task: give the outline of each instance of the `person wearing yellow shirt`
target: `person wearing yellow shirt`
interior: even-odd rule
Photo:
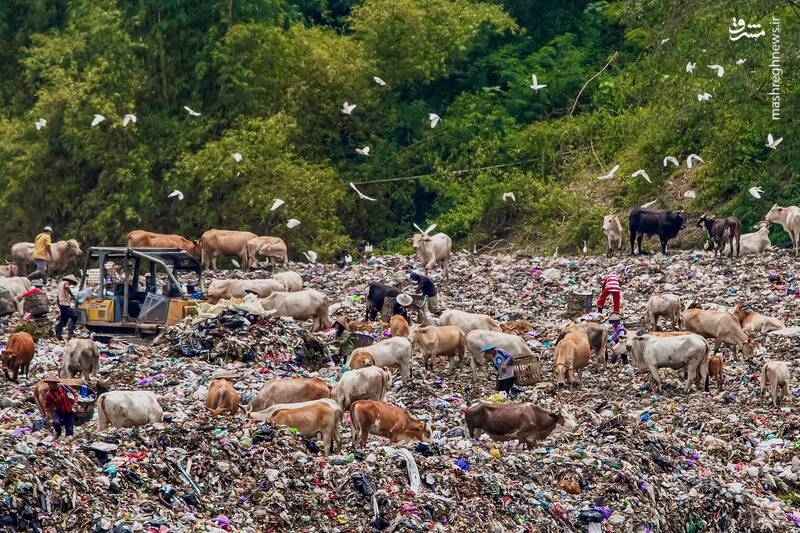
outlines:
[[[51,254],[52,234],[53,230],[51,226],[45,226],[42,232],[36,238],[34,242],[33,258],[36,265],[36,270],[28,275],[28,279],[33,280],[38,278],[42,279],[45,285],[48,279],[48,263],[52,258]]]

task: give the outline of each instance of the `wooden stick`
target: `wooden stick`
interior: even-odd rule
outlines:
[[[619,53],[615,51],[614,53],[602,69],[588,80],[583,86],[576,97],[572,107],[569,114],[571,117],[582,93],[588,84],[600,75],[614,60],[618,58]]]

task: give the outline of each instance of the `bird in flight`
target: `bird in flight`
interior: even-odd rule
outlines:
[[[359,190],[358,190],[353,182],[348,183],[352,189],[357,193],[360,199],[368,200],[369,201],[377,201],[373,198],[369,197],[365,195]]]
[[[298,220],[293,218],[287,221],[287,227],[290,229],[297,227],[302,223]]]
[[[646,209],[657,203],[658,200],[653,200],[642,205],[641,207],[642,209]]]
[[[271,207],[271,211],[274,211],[286,203],[281,199],[275,199]]]
[[[754,197],[757,199],[762,199],[761,195],[764,191],[760,188],[762,187],[752,187],[749,189],[749,193]]]
[[[699,101],[708,101],[711,99],[712,95],[706,92],[704,92],[697,95],[698,102]]]
[[[179,190],[176,189],[171,192],[168,196],[168,198],[176,198],[180,201],[184,199],[184,193]]]
[[[441,119],[437,114],[433,113],[429,113],[430,126],[431,128],[435,128],[438,124]]]
[[[317,253],[311,250],[308,251],[303,253],[307,260],[312,264],[316,264],[317,258]]]
[[[774,139],[773,135],[769,132],[767,139],[767,143],[764,145],[768,148],[772,149],[776,149],[778,145],[782,142],[783,138],[783,137],[777,138],[779,139]]]
[[[422,228],[415,223],[412,225],[421,233],[426,236],[437,227],[437,224],[432,224],[425,230],[420,229]]]
[[[505,203],[509,197],[512,201],[516,201],[515,194],[512,192],[504,192],[502,198]]]
[[[723,77],[724,75],[725,70],[722,66],[717,64],[712,64],[714,65],[708,65],[708,68],[715,70],[718,77]]]
[[[188,106],[184,106],[184,108],[188,113],[191,116],[201,116],[201,113],[195,111],[189,107]]]
[[[348,115],[352,114],[352,111],[358,106],[355,104],[349,104],[346,100],[341,107],[341,112]]]
[[[132,121],[135,125],[137,122],[137,118],[135,114],[125,114],[123,118],[123,127],[126,127]]]
[[[676,157],[672,156],[668,156],[664,158],[663,162],[663,166],[666,167],[668,162],[670,162],[674,164],[675,167],[679,166],[679,163]]]
[[[364,156],[369,156],[370,148],[369,146],[365,146],[362,148],[356,148],[355,150],[357,154]]]
[[[43,118],[39,118],[39,119],[35,121],[35,126],[37,131],[43,128],[46,128],[47,124],[47,121]]]
[[[638,170],[632,174],[631,173],[631,177],[635,177],[640,176],[644,178],[648,183],[652,183],[652,182],[649,176],[646,172],[645,170],[641,169],[639,170]]]
[[[691,169],[693,166],[693,160],[696,160],[700,162],[700,163],[704,163],[704,160],[699,157],[699,156],[695,154],[691,154],[687,157],[686,164],[687,164],[687,168]]]
[[[233,159],[237,162],[241,162],[242,160],[242,154],[238,152],[236,152],[232,154]]]
[[[617,171],[619,170],[620,166],[621,165],[617,164],[611,170],[608,174],[601,176],[597,177],[598,180],[606,180],[614,178]]]
[[[386,82],[384,80],[377,76],[373,76],[373,78],[374,82],[380,86],[385,86],[386,84]]]
[[[532,83],[530,86],[531,89],[538,92],[538,91],[547,86],[546,84],[539,84],[538,81],[536,74],[532,74]]]
[[[107,119],[104,116],[99,114],[95,114],[91,123],[91,126],[94,127]]]

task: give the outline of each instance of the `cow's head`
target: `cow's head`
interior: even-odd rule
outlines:
[[[431,237],[425,234],[417,233],[412,236],[411,240],[413,248],[417,249],[432,241],[431,240]]]
[[[605,215],[603,218],[603,224],[602,228],[604,232],[610,230],[616,225],[614,224],[616,216],[612,214],[608,214],[610,215]]]
[[[752,358],[754,354],[754,350],[752,342],[752,341],[753,340],[748,337],[747,341],[745,341],[742,345],[742,349],[744,356],[748,358]]]
[[[420,441],[429,443],[432,439],[432,431],[430,421],[425,421],[415,421],[414,424],[419,424],[419,427],[415,429],[417,429]]]
[[[95,389],[96,396],[110,391],[110,380],[101,380],[96,383],[94,387]]]
[[[706,213],[703,213],[699,218],[696,224],[697,227],[703,227],[703,226],[707,220],[712,220],[711,216],[710,218]]]
[[[636,334],[629,337],[626,344],[626,352],[631,357],[631,361],[639,368],[643,368],[643,354],[647,340],[646,332],[640,330]]]
[[[785,216],[785,208],[779,206],[775,203],[765,217],[765,221],[772,223],[780,223],[784,220]]]
[[[686,225],[687,219],[685,211],[681,210],[674,213],[675,214],[675,218],[679,223],[678,228],[681,229]]]
[[[82,251],[80,247],[80,243],[75,239],[70,239],[66,241],[67,245],[67,253],[71,256],[82,256]]]
[[[549,416],[556,421],[556,426],[554,430],[554,433],[558,432],[571,433],[577,428],[577,420],[565,407],[561,407],[557,413],[549,413]]]
[[[766,230],[769,228],[769,224],[766,220],[762,220],[753,226],[753,229],[758,230],[756,231]]]

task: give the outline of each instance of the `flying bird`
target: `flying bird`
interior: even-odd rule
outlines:
[[[712,95],[706,92],[704,92],[697,95],[698,102],[699,101],[708,101],[711,99]]]
[[[309,252],[303,252],[304,255],[308,261],[312,264],[316,264],[317,258],[317,253],[311,250],[307,251]]]
[[[672,156],[668,156],[664,158],[663,162],[663,166],[666,167],[668,162],[669,162],[673,163],[675,167],[679,166],[679,162],[676,157]]]
[[[658,200],[654,200],[641,205],[642,210],[643,209],[646,209],[657,203]]]
[[[782,142],[783,138],[783,137],[777,138],[779,139],[774,139],[773,135],[769,132],[767,139],[767,143],[764,145],[768,148],[772,149],[776,149],[778,145]]]
[[[748,60],[744,58],[741,59],[738,59],[736,62],[737,65],[741,65],[745,63]]]
[[[286,203],[281,199],[274,199],[273,203],[271,207],[271,211],[274,211]]]
[[[430,126],[431,128],[435,128],[438,124],[441,119],[437,114],[433,113],[429,113]]]
[[[759,187],[750,187],[749,192],[753,197],[757,199],[762,199],[761,195],[764,191]]]
[[[660,44],[662,45],[666,43],[671,39],[669,38],[663,38],[662,40],[661,38]]]
[[[344,114],[350,115],[352,112],[357,106],[356,104],[349,104],[346,100],[341,107],[341,112]]]
[[[645,170],[641,169],[639,170],[638,170],[632,174],[631,173],[631,177],[635,177],[640,176],[644,178],[648,183],[652,183],[652,182],[649,176],[646,172]]]
[[[693,73],[696,66],[696,63],[688,62],[686,66],[686,72],[689,73]]]
[[[294,228],[301,224],[302,223],[298,220],[293,218],[287,221],[287,227],[290,229]]]
[[[126,127],[132,121],[135,125],[137,122],[137,116],[134,114],[125,114],[123,118],[123,127]]]
[[[611,170],[608,174],[601,176],[597,177],[597,179],[602,180],[606,180],[614,178],[614,177],[620,166],[621,165],[617,164]]]
[[[502,198],[505,203],[509,197],[512,201],[516,201],[515,194],[512,192],[504,192]]]
[[[357,154],[364,156],[369,156],[370,149],[369,146],[365,146],[362,148],[356,148],[355,150]]]
[[[687,190],[683,195],[683,197],[688,199],[692,199],[696,198],[696,194],[695,191],[691,190]]]
[[[232,154],[233,159],[237,162],[241,162],[242,161],[242,157],[241,153],[237,152],[236,152]]]
[[[35,126],[37,131],[43,128],[46,128],[47,124],[47,121],[43,118],[39,118],[39,119],[35,121]]]
[[[686,160],[687,168],[691,169],[693,166],[693,160],[696,160],[700,162],[700,163],[704,163],[704,160],[697,155],[695,154],[690,154],[687,158]]]
[[[437,227],[437,224],[433,224],[429,226],[426,230],[422,230],[415,222],[413,225],[421,234],[428,235],[431,231]]]
[[[352,189],[357,193],[360,199],[368,200],[369,201],[377,201],[373,198],[369,197],[365,195],[359,190],[358,190],[353,182],[348,183]]]
[[[373,78],[374,82],[380,86],[385,86],[386,84],[386,82],[384,80],[377,76],[373,76]]]
[[[91,126],[94,127],[107,119],[103,116],[99,114],[95,114],[91,123]]]
[[[176,189],[171,192],[168,196],[168,198],[176,198],[180,201],[184,199],[184,195],[181,191]]]
[[[725,70],[724,69],[721,65],[714,64],[712,65],[708,65],[708,68],[715,70],[718,77],[723,77],[724,75]]]
[[[191,116],[201,116],[201,113],[197,112],[193,110],[189,107],[188,106],[184,106],[184,108],[188,113]]]
[[[543,88],[547,86],[546,84],[539,84],[538,81],[536,74],[532,74],[532,83],[530,86],[531,90],[538,91]]]

